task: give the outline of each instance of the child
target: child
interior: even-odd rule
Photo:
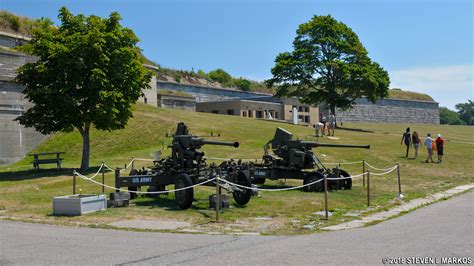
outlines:
[[[438,157],[438,163],[441,163],[442,161],[444,145],[444,140],[441,135],[442,134],[438,134],[438,137],[435,142],[436,142],[437,153]]]

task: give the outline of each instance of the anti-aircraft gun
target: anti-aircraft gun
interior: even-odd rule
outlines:
[[[281,179],[300,179],[304,180],[304,184],[308,184],[318,180],[323,179],[325,175],[328,177],[336,177],[341,176],[346,177],[350,176],[347,171],[337,168],[329,169],[319,160],[313,152],[312,148],[324,147],[341,148],[361,148],[370,149],[370,145],[352,145],[324,144],[312,141],[294,140],[292,133],[281,128],[277,128],[273,139],[268,142],[264,148],[265,153],[261,164],[253,164],[249,167],[250,171],[250,175],[254,184],[263,184],[267,178],[272,180]],[[331,189],[351,189],[353,180],[349,179],[331,180],[328,184]],[[313,185],[305,187],[306,191],[323,191],[323,182],[318,182]],[[270,146],[274,154],[270,154]]]
[[[154,165],[145,169],[133,169],[128,176],[116,176],[116,188],[127,187],[129,191],[135,191],[139,190],[144,186],[148,186],[148,192],[160,191],[165,192],[167,185],[175,184],[175,189],[179,190],[175,192],[175,197],[178,204],[181,209],[188,209],[192,204],[194,193],[193,188],[180,190],[211,179],[219,175],[221,179],[225,179],[233,183],[239,184],[247,187],[251,187],[251,180],[247,174],[237,169],[229,168],[223,169],[213,164],[208,165],[206,161],[205,154],[200,149],[205,145],[215,145],[239,147],[239,142],[230,142],[212,141],[191,135],[188,130],[187,126],[183,123],[178,123],[171,145],[171,156],[164,159],[159,159],[154,161]],[[248,203],[253,192],[249,189],[244,189],[234,186],[230,186],[222,183],[221,187],[233,193],[234,200],[240,205],[244,205]],[[216,182],[209,182],[204,185],[215,186]],[[136,193],[132,192],[131,197],[136,197]]]

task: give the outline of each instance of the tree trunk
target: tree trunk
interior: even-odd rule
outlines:
[[[83,170],[84,171],[89,169],[89,165],[90,145],[90,139],[89,134],[90,124],[87,124],[83,127],[85,128],[79,128],[79,132],[80,132],[83,139],[82,162],[81,160],[81,170]]]

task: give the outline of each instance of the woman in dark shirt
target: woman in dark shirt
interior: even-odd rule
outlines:
[[[415,150],[415,154],[414,159],[417,159],[418,155],[418,150],[421,144],[421,141],[417,132],[415,131],[414,131],[412,136],[412,140],[413,146]]]
[[[411,139],[410,128],[408,127],[402,137],[400,145],[403,141],[404,142],[406,146],[406,158],[408,158],[409,148],[411,144]]]

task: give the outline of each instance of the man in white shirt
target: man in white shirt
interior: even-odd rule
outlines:
[[[428,133],[427,136],[424,141],[425,146],[427,147],[428,157],[426,161],[427,164],[430,160],[433,164],[434,162],[432,158],[433,153],[432,146],[433,139],[431,138],[431,134]]]

